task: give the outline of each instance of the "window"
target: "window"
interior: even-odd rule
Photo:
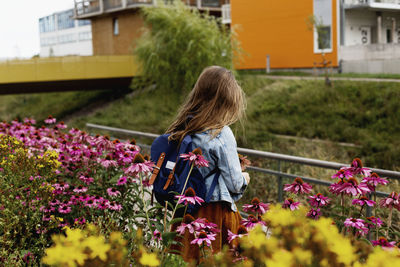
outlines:
[[[386,43],[390,43],[394,42],[392,40],[392,33],[391,29],[386,29]]]
[[[51,16],[44,17],[39,19],[39,27],[40,33],[47,32],[51,32],[56,30],[55,27],[55,15],[49,15]]]
[[[85,41],[90,40],[92,39],[91,32],[80,32],[79,35],[79,41]]]
[[[328,52],[332,52],[332,0],[314,0],[314,16],[315,20],[314,29],[314,53]]]
[[[73,18],[74,15],[73,10],[73,9],[62,12],[58,13],[57,14],[57,21],[58,25],[57,25],[59,30],[71,28],[75,27],[75,22]]]
[[[78,25],[81,26],[90,25],[91,23],[91,21],[89,20],[78,20]]]
[[[113,21],[113,33],[114,35],[118,35],[119,33],[119,27],[118,18],[114,18]]]

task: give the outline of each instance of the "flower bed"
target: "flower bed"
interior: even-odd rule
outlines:
[[[168,253],[170,246],[177,243],[177,235],[184,235],[188,230],[193,236],[192,244],[198,245],[203,253],[202,265],[242,264],[252,266],[283,264],[288,265],[309,265],[356,266],[376,264],[385,259],[399,261],[398,234],[392,224],[392,213],[400,209],[399,195],[394,192],[379,202],[381,209],[387,209],[387,219],[379,218],[374,210],[374,216],[366,218],[363,214],[367,206],[378,207],[374,193],[377,186],[388,184],[386,180],[362,167],[360,159],[355,159],[350,168],[343,168],[331,177],[338,180],[330,189],[334,196],[325,196],[317,192],[312,193],[312,187],[298,178],[291,184],[285,185],[285,190],[290,194],[281,207],[262,202],[256,198],[242,208],[251,214],[242,221],[242,226],[227,234],[232,247],[212,257],[208,256],[212,250],[212,242],[219,231],[215,225],[202,218],[194,218],[188,214],[179,219],[174,215],[177,210],[186,210],[186,204],[204,202],[189,189],[176,195],[177,203],[169,209],[152,202],[149,180],[153,165],[148,156],[142,154],[134,140],[127,142],[112,140],[106,136],[92,136],[78,129],[68,129],[65,124],[50,117],[45,121],[49,126],[36,127],[34,119],[26,119],[22,122],[0,123],[0,226],[0,264],[15,266],[22,264],[35,265],[44,264],[64,266],[108,266],[113,263],[122,266],[178,266],[184,264],[179,256]],[[181,156],[197,167],[207,166],[207,162],[197,150],[193,153]],[[308,204],[295,200],[298,195],[308,195]],[[333,210],[336,214],[332,220],[323,216]],[[333,198],[340,198],[340,204],[334,204]],[[177,225],[176,231],[171,231],[173,224]]]

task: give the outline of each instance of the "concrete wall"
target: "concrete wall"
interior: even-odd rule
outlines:
[[[379,73],[396,74],[400,74],[400,59],[396,59],[392,60],[364,60],[342,61],[342,72],[345,73]]]
[[[118,55],[129,54],[133,53],[134,41],[141,36],[141,29],[144,24],[142,18],[137,10],[129,10],[124,12],[120,12],[100,17],[94,17],[92,21],[93,55]],[[119,33],[115,36],[114,32],[114,19],[118,20]]]
[[[358,60],[387,60],[400,59],[400,44],[373,44],[369,45],[362,45],[344,46],[340,47],[339,51],[339,55],[340,59],[345,61]]]

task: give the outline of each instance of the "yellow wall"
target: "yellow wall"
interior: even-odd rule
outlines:
[[[137,75],[137,66],[132,55],[119,56],[116,55],[112,56],[91,56],[81,57],[77,56],[65,57],[60,57],[40,58],[24,60],[16,60],[0,62],[0,84],[28,82],[56,81],[65,80],[91,79],[100,78],[108,78],[131,77]]]
[[[265,68],[266,64],[266,55],[270,54],[270,60],[271,68],[312,68],[315,62],[321,62],[322,59],[321,54],[314,54],[313,47],[314,43],[313,32],[309,30],[306,22],[307,18],[313,15],[313,0],[231,0],[231,10],[232,26],[236,28],[241,46],[245,53],[242,62],[237,64],[237,68],[242,69],[256,69]],[[333,66],[337,66],[337,7],[336,0],[332,0],[332,53],[326,53],[326,59],[332,61]]]

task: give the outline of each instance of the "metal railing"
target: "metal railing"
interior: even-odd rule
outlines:
[[[238,152],[245,155],[268,159],[276,160],[277,164],[277,170],[263,168],[251,166],[247,167],[248,170],[272,175],[277,178],[278,188],[277,187],[278,202],[283,202],[283,179],[292,179],[299,177],[309,183],[325,186],[329,186],[333,183],[327,181],[283,172],[281,167],[282,162],[288,162],[328,169],[339,169],[345,166],[349,166],[349,164],[340,163],[314,159],[269,152],[243,148],[237,148]],[[158,134],[148,133],[100,125],[90,123],[86,123],[86,127],[89,128],[111,132],[126,135],[154,139],[158,137]],[[393,179],[400,179],[400,172],[373,168],[369,168],[374,172],[382,176]],[[379,197],[386,197],[390,194],[378,191],[374,193]],[[366,211],[367,215],[370,216],[371,210],[369,206]]]

